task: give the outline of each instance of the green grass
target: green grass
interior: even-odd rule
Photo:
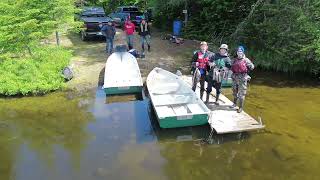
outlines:
[[[0,57],[0,94],[8,96],[17,95],[33,95],[44,94],[51,91],[56,90],[64,86],[64,79],[61,74],[62,69],[69,64],[71,56],[71,52],[66,50],[62,48],[46,46],[48,47],[44,47],[33,49],[33,55],[31,56],[16,58],[4,57]]]

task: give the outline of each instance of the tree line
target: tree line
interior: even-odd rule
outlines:
[[[228,1],[222,0],[120,0],[86,0],[87,3],[102,5],[109,11],[113,11],[114,8],[119,5],[137,5],[143,9],[152,8],[155,21],[154,23],[159,29],[172,30],[165,28],[172,27],[172,22],[177,19],[184,20],[184,15],[182,12],[185,8],[188,12],[188,21],[183,29],[183,36],[190,39],[205,40],[216,44],[227,43],[233,46],[240,44],[244,45],[249,52],[249,56],[253,58],[257,66],[264,69],[291,73],[300,72],[316,75],[320,75],[320,1],[316,0],[232,0]]]
[[[69,64],[71,52],[59,47],[59,34],[64,31],[80,27],[81,23],[74,21],[74,14],[79,11],[78,7],[85,5],[94,5],[103,6],[108,14],[121,5],[137,5],[143,10],[151,8],[153,12],[154,25],[163,30],[172,30],[167,28],[172,26],[172,22],[177,19],[184,20],[184,15],[181,10],[187,9],[188,13],[188,20],[183,29],[183,37],[190,39],[205,40],[218,45],[222,43],[226,43],[233,47],[240,44],[246,47],[248,56],[252,58],[257,66],[264,69],[291,73],[302,72],[318,76],[320,72],[320,1],[316,0],[201,0],[194,1],[190,0],[52,0],[48,1],[42,0],[1,0],[0,5],[0,94],[8,95],[45,93],[63,86],[63,79],[60,75],[61,68]],[[55,34],[56,45],[47,44],[45,40]]]

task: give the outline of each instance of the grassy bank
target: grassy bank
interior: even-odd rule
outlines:
[[[64,86],[64,79],[61,74],[62,69],[69,64],[71,57],[71,52],[68,51],[62,48],[47,46],[49,47],[39,47],[34,50],[34,54],[31,56],[20,57],[16,58],[5,56],[0,58],[1,63],[0,64],[0,94],[8,96],[15,95],[34,95],[43,94],[53,90],[56,90]]]

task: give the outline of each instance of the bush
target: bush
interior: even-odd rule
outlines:
[[[68,65],[71,57],[71,52],[66,50],[62,48],[54,47],[43,47],[41,48],[36,48],[33,55],[28,57],[17,58],[3,57],[0,58],[1,63],[0,64],[0,94],[5,95],[30,95],[43,94],[53,90],[56,90],[62,87],[64,82],[64,78],[62,77],[61,72],[64,67]]]
[[[320,75],[320,48],[319,44],[320,38],[319,32],[320,24],[318,19],[320,14],[319,7],[320,7],[320,3],[315,1],[301,2],[290,0],[284,1],[265,3],[257,9],[257,12],[252,17],[240,34],[240,41],[246,44],[252,50],[253,54],[256,58],[256,62],[260,67],[271,70],[291,73],[298,72],[302,72],[314,75]],[[301,8],[302,5],[305,8]]]
[[[172,21],[176,18],[181,18],[182,11],[185,7],[185,2],[187,2],[187,9],[189,13],[189,20],[187,24],[183,29],[183,36],[189,39],[206,40],[218,46],[220,43],[226,43],[230,45],[245,45],[250,52],[248,53],[249,57],[254,57],[258,66],[265,69],[290,73],[301,72],[318,76],[320,75],[320,0],[303,1],[289,0],[276,1],[250,0],[233,0],[229,1],[217,0],[201,0],[197,1],[185,0],[160,0],[154,0],[156,5],[155,23],[167,27],[172,27]]]

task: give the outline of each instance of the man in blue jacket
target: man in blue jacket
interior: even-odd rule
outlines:
[[[101,31],[104,36],[105,36],[106,40],[106,51],[109,55],[110,54],[113,52],[113,43],[116,32],[115,28],[110,20],[107,24],[102,26]]]

